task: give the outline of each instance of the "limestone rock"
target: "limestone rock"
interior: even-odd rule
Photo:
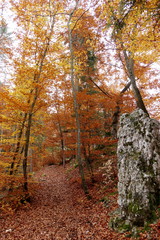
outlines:
[[[120,127],[118,133],[118,139],[119,137],[118,146],[118,175],[119,179],[118,188],[119,197],[118,198],[118,202],[120,210],[121,218],[134,225],[143,225],[145,221],[151,219],[153,214],[154,208],[160,201],[160,123],[156,120],[151,119],[140,109],[136,109],[133,113],[129,114],[123,114],[120,120]]]

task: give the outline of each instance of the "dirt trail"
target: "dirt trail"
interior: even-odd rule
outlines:
[[[51,166],[45,168],[37,174],[37,179],[40,183],[41,187],[37,189],[33,200],[31,204],[30,208],[18,210],[15,214],[4,219],[0,219],[0,240],[40,240],[99,240],[124,239],[123,237],[110,230],[107,226],[108,217],[107,216],[107,209],[103,205],[93,201],[93,200],[90,201],[86,199],[81,188],[74,184],[71,184],[68,179],[65,171],[63,167],[55,166]]]

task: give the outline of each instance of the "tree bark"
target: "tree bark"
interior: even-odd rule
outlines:
[[[11,164],[10,171],[10,175],[13,175],[15,162],[20,149],[21,141],[22,136],[25,124],[27,117],[27,113],[25,113],[21,127],[21,130],[20,128],[17,141],[16,148],[14,154],[12,163]]]
[[[27,178],[28,180],[27,173],[27,165],[28,151],[29,147],[30,135],[31,128],[32,118],[32,113],[30,113],[28,117],[27,126],[25,137],[26,138],[25,141],[24,153],[23,166],[23,171],[24,183],[23,188],[26,193],[28,190],[28,182]]]
[[[72,12],[70,13],[68,23],[68,34],[69,42],[70,60],[70,69],[71,73],[70,73],[72,89],[73,99],[75,116],[76,116],[77,137],[77,159],[82,182],[82,187],[86,195],[87,193],[88,195],[88,190],[87,185],[85,179],[83,165],[81,157],[81,135],[80,120],[79,111],[78,113],[79,108],[76,93],[76,88],[74,80],[74,57],[73,46],[72,35],[72,31],[70,27],[70,23],[73,15],[75,11],[76,10],[78,5],[78,1],[77,0],[76,5]]]
[[[23,169],[24,183],[23,188],[26,193],[28,190],[27,172],[27,164],[28,154],[30,139],[31,126],[32,122],[33,112],[38,96],[38,87],[36,87],[35,90],[34,97],[32,103],[30,107],[30,111],[29,111],[27,124],[25,136],[24,154],[23,165]]]
[[[61,157],[62,159],[62,163],[65,168],[65,151],[64,153],[65,149],[64,151],[65,144],[64,139],[64,133],[63,133],[59,119],[58,120],[58,125],[60,136],[61,149],[62,153]]]
[[[130,53],[127,54],[126,50],[123,50],[123,52],[125,60],[126,66],[128,73],[128,75],[130,79],[134,95],[136,102],[138,108],[143,110],[147,115],[148,117],[149,115],[149,114],[146,108],[144,103],[140,92],[137,86],[134,72],[134,61],[132,57],[131,58]]]
[[[121,111],[120,106],[122,98],[122,95],[128,90],[131,85],[131,80],[122,90],[120,93],[119,98],[117,101],[117,106],[116,104],[115,110],[112,117],[112,125],[111,123],[112,129],[112,134],[114,138],[117,138],[117,132],[119,119]]]
[[[34,108],[36,104],[39,93],[40,92],[39,87],[36,87],[31,90],[31,92],[33,97],[33,101],[29,100],[30,105],[30,109],[28,113],[28,118],[26,130],[25,137],[24,153],[23,166],[23,175],[24,179],[23,188],[24,192],[28,193],[28,179],[27,168],[28,154],[30,139],[30,135],[32,122],[32,118],[34,113]],[[36,72],[34,75],[33,83],[39,83],[40,78],[43,68],[44,61],[47,54],[50,42],[52,37],[53,29],[55,21],[55,16],[53,16],[52,22],[51,24],[50,33],[48,37],[47,36],[47,41],[45,47],[44,46],[44,51],[41,58],[39,62],[39,70],[38,75]],[[28,197],[28,194],[25,195]]]

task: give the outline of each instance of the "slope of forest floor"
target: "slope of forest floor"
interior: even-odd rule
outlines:
[[[3,240],[80,240],[109,240],[132,239],[126,237],[126,234],[113,231],[108,225],[111,213],[117,206],[117,190],[115,186],[105,186],[102,183],[102,176],[97,172],[95,179],[95,184],[89,183],[90,192],[92,199],[88,200],[81,189],[80,180],[77,169],[71,170],[69,164],[65,169],[61,166],[47,166],[35,174],[35,178],[38,186],[34,192],[31,203],[27,206],[22,207],[12,214],[0,214],[0,239]],[[160,230],[160,222],[153,226],[152,229],[149,233],[143,233],[140,239],[149,239],[156,240],[160,239],[159,228]]]

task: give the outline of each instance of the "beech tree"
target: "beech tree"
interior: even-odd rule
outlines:
[[[104,1],[102,17],[106,19],[106,24],[112,31],[112,38],[115,42],[118,53],[122,62],[127,75],[131,82],[132,87],[133,91],[136,101],[138,107],[148,114],[145,104],[139,89],[137,85],[137,77],[135,74],[135,66],[137,63],[142,64],[148,64],[152,62],[156,62],[159,58],[157,49],[159,49],[158,42],[158,38],[157,29],[159,22],[157,18],[158,1],[145,1],[140,3],[139,1],[113,1],[112,3],[109,1]],[[98,13],[101,7],[97,8]]]
[[[12,48],[14,64],[10,62],[13,70],[10,79],[10,87],[1,87],[1,113],[0,117],[1,125],[1,146],[2,156],[0,164],[11,191],[14,187],[16,176],[23,185],[24,192],[28,193],[28,173],[32,165],[37,166],[48,160],[46,156],[56,158],[58,163],[75,158],[76,153],[84,191],[88,194],[85,176],[85,168],[88,167],[93,178],[91,161],[107,157],[107,145],[115,144],[116,140],[111,138],[111,125],[116,137],[118,119],[121,112],[132,111],[135,107],[133,96],[136,100],[136,105],[148,114],[148,106],[157,101],[152,96],[152,103],[147,90],[159,85],[152,67],[152,62],[157,62],[159,58],[158,29],[159,24],[158,1],[126,1],[122,0],[94,2],[73,1],[74,5],[69,1],[52,1],[42,0],[38,2],[36,0],[30,1],[20,0],[11,2],[17,24],[16,34],[16,44]],[[0,34],[0,52],[9,56],[7,35],[2,26]],[[6,26],[3,17],[0,25]],[[36,162],[36,152],[40,160]],[[133,92],[129,91],[132,85]],[[19,175],[23,172],[23,178]],[[33,157],[33,162],[29,160]]]
[[[36,1],[31,3],[29,1],[27,4],[23,1],[17,3],[12,3],[16,11],[18,24],[24,29],[19,36],[20,46],[21,47],[17,48],[18,52],[18,57],[15,56],[14,60],[15,66],[15,72],[13,76],[14,88],[14,94],[18,102],[20,107],[17,113],[19,116],[19,122],[17,132],[17,143],[15,144],[15,148],[11,165],[10,175],[12,175],[16,166],[15,163],[18,164],[17,157],[23,153],[23,177],[24,179],[23,184],[23,188],[26,193],[28,192],[28,170],[27,172],[28,158],[29,147],[31,136],[31,128],[33,124],[34,117],[38,110],[44,106],[46,106],[44,99],[48,99],[46,93],[50,83],[48,80],[49,74],[46,78],[46,73],[50,74],[50,63],[47,58],[48,52],[52,52],[54,48],[54,44],[50,48],[50,44],[54,29],[55,20],[55,16],[59,8],[54,8],[55,6],[51,5],[47,2],[41,2],[46,8],[46,12],[42,11],[42,7],[37,5]],[[23,105],[19,102],[23,99]],[[36,6],[37,11],[33,12]],[[54,68],[51,69],[54,71]]]
[[[79,108],[77,98],[77,93],[75,81],[74,76],[74,59],[73,42],[72,30],[70,26],[70,25],[73,15],[75,12],[78,6],[78,1],[77,1],[73,10],[70,12],[68,22],[68,35],[69,41],[70,59],[70,71],[71,71],[70,75],[72,87],[73,98],[75,115],[76,117],[77,137],[77,159],[80,173],[82,181],[82,186],[85,193],[88,194],[88,191],[85,179],[83,167],[81,155],[81,130],[80,123]]]
[[[69,16],[70,16],[68,23],[69,40],[70,56],[70,60],[71,78],[73,95],[74,103],[74,109],[76,118],[77,136],[77,157],[81,175],[82,179],[82,184],[85,192],[87,192],[85,185],[84,172],[83,168],[82,153],[89,169],[92,177],[91,157],[96,151],[92,146],[97,144],[97,146],[100,141],[96,135],[94,129],[100,125],[100,120],[99,122],[95,120],[96,114],[101,103],[95,103],[94,98],[94,93],[96,93],[95,86],[96,77],[98,76],[98,72],[96,70],[96,57],[94,51],[97,49],[98,35],[97,33],[96,37],[93,29],[97,26],[94,20],[93,16],[89,15],[86,10],[81,9],[80,6],[78,9],[78,0],[75,7]],[[94,80],[91,78],[95,78]],[[71,29],[70,24],[72,27]]]

